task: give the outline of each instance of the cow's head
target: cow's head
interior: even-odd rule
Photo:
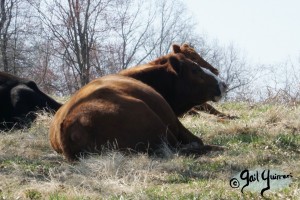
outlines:
[[[202,58],[195,50],[195,49],[188,45],[189,44],[184,44],[180,46],[176,44],[173,44],[172,47],[173,52],[176,53],[181,53],[185,55],[188,58],[200,65],[200,66],[209,70],[214,74],[217,75],[219,74],[219,71]]]
[[[184,55],[180,53],[176,53],[169,57],[169,63],[171,68],[175,71],[176,75],[176,80],[174,86],[174,97],[179,105],[184,103],[182,102],[186,102],[189,106],[193,106],[201,104],[207,101],[219,101],[226,91],[227,85],[218,77],[210,71],[202,67],[195,62],[189,59]]]

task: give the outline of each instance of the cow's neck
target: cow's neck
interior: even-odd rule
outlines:
[[[162,66],[163,67],[147,68],[147,67],[136,70],[134,68],[125,70],[120,73],[120,74],[134,78],[141,81],[146,84],[150,86],[163,96],[164,98],[168,103],[169,104],[176,115],[179,116],[183,114],[189,110],[194,106],[194,104],[188,103],[187,99],[182,99],[180,94],[177,94],[176,82],[177,76],[174,71],[173,75],[166,67]]]
[[[123,75],[139,80],[144,83],[150,86],[163,96],[168,103],[171,104],[172,99],[174,99],[175,91],[174,85],[174,81],[176,78],[176,74],[171,74],[165,66],[153,67],[147,67],[149,66],[143,67],[142,66],[137,70],[134,68],[125,70],[119,73]]]

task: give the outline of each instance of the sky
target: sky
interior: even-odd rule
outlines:
[[[238,49],[242,50],[251,61],[262,64],[276,64],[285,61],[289,59],[297,62],[300,58],[300,0],[185,0],[188,10],[192,12],[193,17],[197,23],[197,29],[199,33],[204,33],[212,40],[216,39],[219,43],[224,45],[231,44],[235,45]]]

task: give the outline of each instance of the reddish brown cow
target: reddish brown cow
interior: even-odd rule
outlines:
[[[210,150],[219,150],[223,148],[211,145],[204,145],[201,139],[195,136],[182,125],[165,99],[156,91],[151,87],[133,78],[120,75],[110,75],[94,80],[82,88],[66,103],[57,112],[50,127],[50,139],[52,147],[59,153],[61,153],[69,160],[77,159],[79,155],[84,152],[97,152],[101,151],[103,145],[111,144],[121,150],[130,149],[140,152],[146,152],[150,153],[154,152],[161,146],[164,140],[170,147],[183,149],[186,154],[192,153],[201,154]],[[163,64],[156,65],[152,64],[145,65],[141,71],[150,72],[151,76],[157,77],[155,81],[164,86],[165,92],[168,92],[173,99],[173,106],[177,105],[176,112],[182,112],[191,108],[200,102],[204,102],[210,100],[219,100],[225,90],[224,85],[217,77],[201,68],[200,66],[188,59],[182,54],[174,54]]]

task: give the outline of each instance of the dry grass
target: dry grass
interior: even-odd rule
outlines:
[[[244,169],[251,169],[259,167],[275,169],[294,174],[293,182],[289,188],[275,192],[267,192],[266,196],[272,199],[299,199],[300,193],[299,185],[300,165],[300,106],[290,106],[259,104],[251,105],[244,103],[225,103],[217,106],[222,111],[240,116],[240,119],[230,121],[203,114],[194,117],[186,116],[181,120],[192,132],[202,137],[206,143],[219,144],[228,147],[228,151],[221,153],[212,153],[198,158],[178,156],[167,151],[165,158],[148,157],[147,155],[124,155],[119,152],[110,151],[102,155],[94,155],[87,159],[83,159],[74,164],[68,163],[51,149],[48,139],[48,128],[51,117],[42,113],[30,129],[16,130],[0,133],[0,199],[173,199],[261,199],[260,194],[248,192],[242,194],[239,189],[234,189],[229,186],[229,181],[232,176]]]

